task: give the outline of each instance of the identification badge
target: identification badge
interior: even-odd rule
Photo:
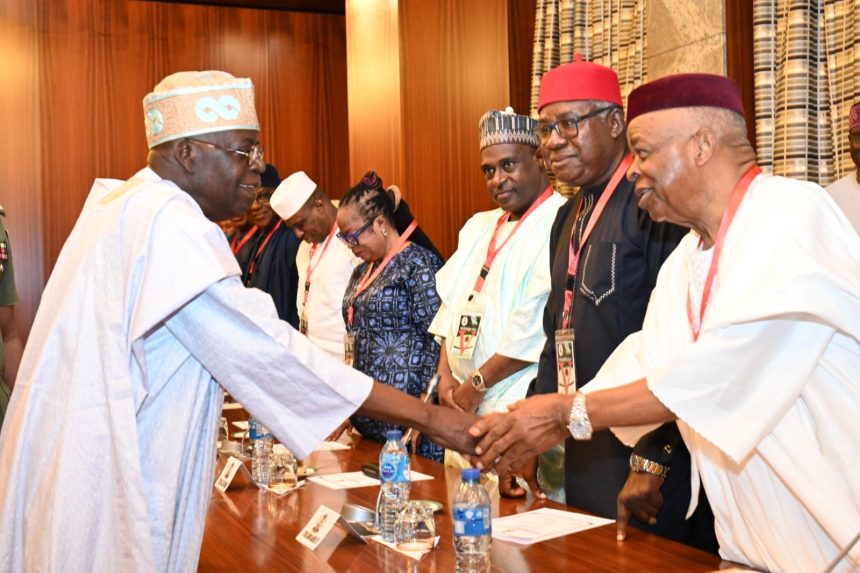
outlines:
[[[476,312],[466,312],[460,316],[458,327],[457,334],[454,340],[452,349],[454,357],[466,360],[471,360],[475,349],[482,315]]]
[[[558,391],[561,394],[573,394],[576,390],[576,380],[574,354],[574,345],[575,337],[573,329],[561,329],[555,331],[555,337]]]
[[[354,335],[350,334],[346,334],[344,337],[344,361],[349,367],[353,366],[354,360],[354,351],[355,339]]]
[[[302,335],[307,335],[308,329],[308,325],[306,313],[302,311],[299,322],[299,330]]]

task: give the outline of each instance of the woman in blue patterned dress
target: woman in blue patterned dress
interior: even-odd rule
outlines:
[[[365,261],[354,270],[346,290],[342,308],[347,327],[347,336],[352,337],[354,350],[353,366],[382,383],[418,397],[424,393],[438,363],[440,347],[427,330],[440,305],[440,299],[435,288],[435,274],[442,264],[440,257],[408,239],[417,224],[413,223],[402,235],[397,232],[394,223],[392,198],[375,172],[370,172],[341,199],[337,215],[338,237],[348,245],[354,254]],[[351,423],[365,437],[384,442],[386,430],[406,428],[362,416],[352,416]],[[418,437],[417,454],[442,462],[444,449],[422,436]]]

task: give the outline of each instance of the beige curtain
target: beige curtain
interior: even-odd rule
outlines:
[[[645,10],[646,0],[537,0],[537,7],[533,56],[531,95],[531,113],[535,115],[542,75],[553,67],[572,61],[575,53],[580,52],[584,59],[613,68],[618,74],[624,101],[631,90],[645,81]]]
[[[808,180],[827,185],[852,168],[847,138],[847,119],[851,105],[860,98],[860,0],[754,0],[754,33],[757,151],[760,165],[774,174]]]

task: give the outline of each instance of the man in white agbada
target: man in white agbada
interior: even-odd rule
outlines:
[[[539,396],[516,404],[508,418],[481,420],[471,431],[475,436],[487,433],[477,448],[485,465],[504,452],[500,472],[524,455],[548,448],[568,431],[576,439],[589,439],[593,429],[677,420],[698,471],[693,474],[694,490],[700,477],[714,511],[721,556],[767,570],[817,572],[838,559],[837,571],[860,571],[860,547],[853,546],[848,557],[840,557],[860,531],[860,376],[860,239],[830,197],[819,186],[759,173],[746,135],[739,91],[733,81],[720,76],[686,74],[663,78],[634,90],[628,99],[629,138],[635,161],[628,174],[650,216],[693,228],[663,266],[641,331],[632,335],[616,350],[584,394]],[[612,428],[623,441],[635,440],[643,428]]]
[[[221,72],[181,72],[165,78],[144,101],[150,165],[127,181],[97,180],[46,287],[24,356],[0,443],[0,571],[196,571],[211,486],[214,480],[215,443],[224,387],[301,459],[357,408],[368,414],[414,425],[448,446],[463,449],[469,420],[448,417],[463,414],[422,405],[419,401],[385,387],[325,355],[278,318],[272,300],[262,292],[241,286],[238,266],[216,221],[248,210],[263,167],[252,83]]]
[[[341,315],[341,307],[345,290],[354,269],[362,260],[354,255],[346,245],[335,239],[337,209],[325,193],[304,172],[300,171],[292,174],[280,184],[271,197],[270,205],[303,242],[299,249],[296,260],[299,274],[299,288],[297,303],[300,321],[300,331],[331,356],[342,361],[344,357],[345,324]]]
[[[848,139],[852,160],[856,168],[840,179],[830,184],[827,190],[846,215],[851,222],[856,232],[860,233],[860,103],[856,103],[850,110]]]
[[[444,340],[438,371],[440,375],[439,394],[441,403],[453,408],[482,413],[506,410],[507,405],[525,397],[530,381],[534,379],[545,338],[540,318],[550,290],[549,235],[556,212],[566,200],[553,190],[539,166],[536,121],[529,117],[516,114],[509,108],[504,112],[494,110],[486,113],[479,122],[481,167],[491,196],[500,206],[495,210],[478,213],[469,219],[459,233],[458,249],[436,275],[436,285],[442,304],[429,330]],[[525,491],[516,486],[511,475],[500,482],[501,493],[525,495]]]

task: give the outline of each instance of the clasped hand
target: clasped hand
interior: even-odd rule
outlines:
[[[527,400],[522,400],[510,405],[508,413],[492,413],[480,418],[469,430],[470,435],[478,441],[474,462],[480,468],[486,470],[495,468],[500,475],[526,465],[529,460],[563,440],[567,437],[566,419],[561,398],[558,394],[548,394],[531,397]]]

